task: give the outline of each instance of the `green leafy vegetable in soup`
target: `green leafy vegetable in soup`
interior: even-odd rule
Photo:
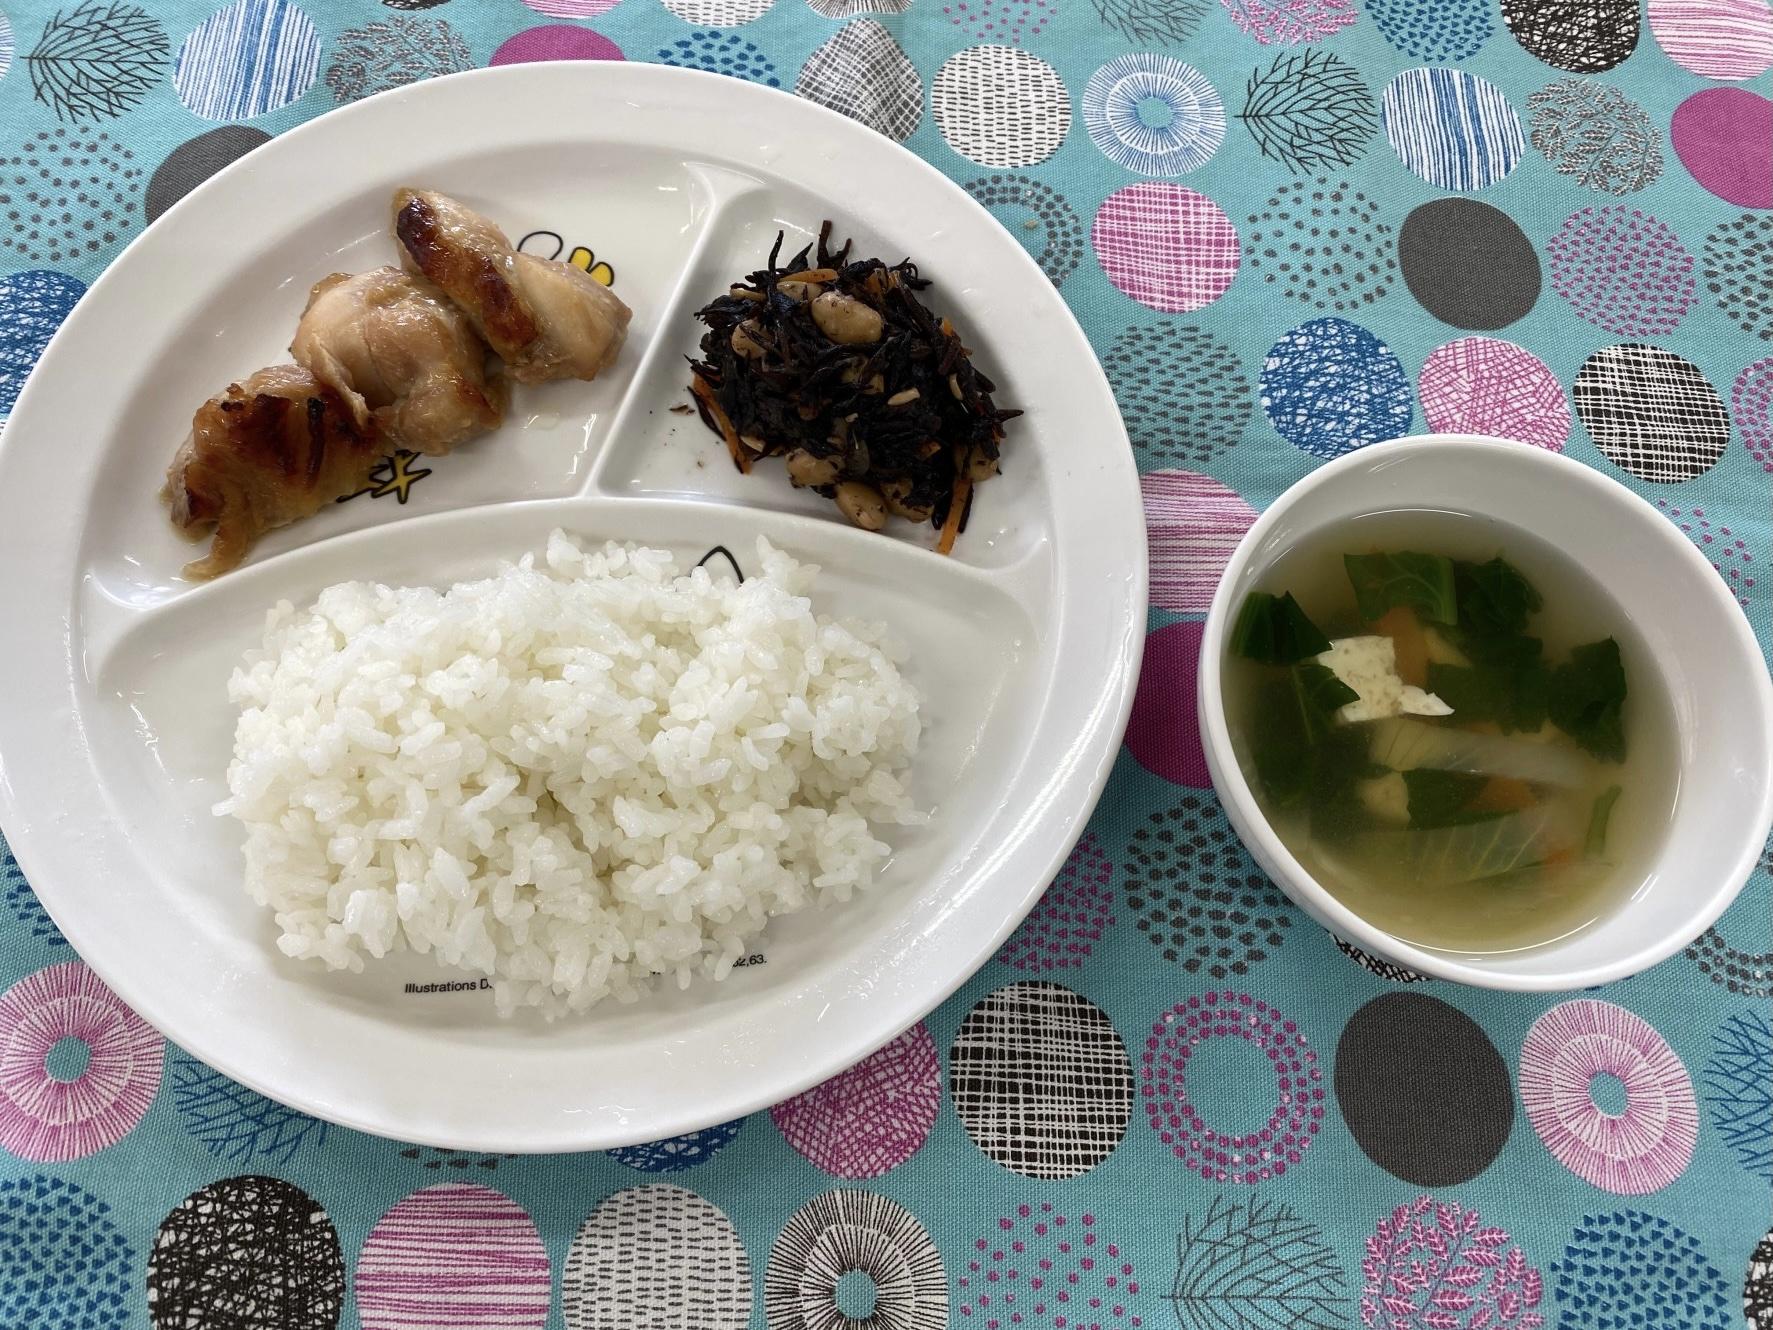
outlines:
[[[1626,654],[1615,636],[1572,640],[1571,622],[1604,624],[1574,578],[1541,586],[1506,556],[1467,558],[1415,548],[1334,549],[1325,543],[1284,555],[1276,569],[1300,568],[1296,581],[1246,597],[1228,640],[1227,702],[1241,762],[1275,831],[1321,883],[1372,922],[1416,943],[1466,950],[1505,950],[1548,940],[1592,921],[1648,834],[1667,780],[1628,766],[1628,722],[1651,704],[1631,709]]]

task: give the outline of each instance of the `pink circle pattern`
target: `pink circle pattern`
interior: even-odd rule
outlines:
[[[1352,0],[1278,0],[1277,4],[1263,0],[1220,0],[1237,27],[1263,45],[1293,45],[1322,41],[1357,20],[1358,13]]]
[[[1470,337],[1448,342],[1430,354],[1419,376],[1419,392],[1425,421],[1432,432],[1484,434],[1520,440],[1554,452],[1562,452],[1571,429],[1572,415],[1559,379],[1541,359],[1511,342],[1483,337]]]
[[[154,1100],[163,1074],[164,1040],[110,990],[83,962],[72,961],[45,968],[18,981],[0,997],[0,1150],[36,1163],[64,1162],[82,1158],[117,1143],[137,1125]],[[64,1082],[51,1074],[46,1062],[55,1045],[71,1037],[88,1048],[88,1064],[78,1076]]]
[[[878,1177],[908,1160],[924,1143],[937,1120],[943,1094],[937,1049],[927,1028],[921,1022],[850,1069],[770,1109],[771,1118],[789,1144],[815,1166],[839,1178],[855,1180]]]
[[[1024,38],[1038,37],[1057,12],[1057,0],[950,0],[941,11],[951,22],[981,41],[1020,45]]]
[[[1038,903],[996,956],[999,962],[1028,972],[1039,973],[1082,966],[1113,921],[1113,864],[1103,851],[1094,832],[1086,832]]]
[[[1206,613],[1231,553],[1256,519],[1257,513],[1237,492],[1211,477],[1189,470],[1149,472],[1140,479],[1150,552],[1150,596],[1154,607],[1185,613]]]
[[[1765,471],[1773,474],[1773,357],[1767,357],[1748,366],[1736,377],[1731,394],[1731,414],[1750,456],[1762,465]]]
[[[1664,499],[1657,499],[1657,506],[1687,534],[1710,560],[1744,609],[1748,608],[1748,593],[1755,587],[1756,579],[1751,575],[1745,575],[1753,569],[1754,557],[1745,540],[1734,533],[1729,526],[1715,525],[1700,508],[1684,509],[1673,507]]]
[[[1738,206],[1753,208],[1773,207],[1773,101],[1745,88],[1706,88],[1685,99],[1674,111],[1670,125],[1670,140],[1679,158],[1697,183],[1714,195]]]
[[[1208,788],[1211,783],[1199,729],[1196,682],[1204,625],[1197,620],[1166,625],[1149,634],[1145,641],[1142,670],[1129,721],[1125,744],[1136,760],[1150,772],[1172,783],[1193,788]]]
[[[1375,1232],[1366,1239],[1360,1266],[1364,1282],[1359,1307],[1361,1324],[1374,1330],[1460,1330],[1480,1326],[1490,1330],[1537,1330],[1546,1320],[1538,1309],[1544,1298],[1543,1276],[1502,1228],[1482,1225],[1480,1213],[1453,1202],[1438,1203],[1427,1194],[1379,1219]]]
[[[1200,192],[1171,183],[1146,181],[1118,189],[1103,202],[1094,219],[1091,236],[1098,260],[1112,285],[1145,307],[1167,313],[1187,313],[1203,308],[1222,297],[1238,273],[1241,251],[1236,229],[1220,206]]]
[[[542,1326],[547,1319],[553,1290],[550,1263],[534,1222],[523,1208],[493,1188],[465,1182],[445,1182],[418,1190],[395,1204],[373,1227],[359,1255],[355,1279],[356,1300],[363,1330],[465,1330],[494,1324],[516,1330]]]
[[[1660,336],[1672,331],[1696,303],[1695,259],[1666,224],[1636,208],[1624,204],[1584,208],[1569,217],[1547,245],[1553,287],[1583,319],[1626,338]]]
[[[1322,1126],[1325,1099],[1318,1057],[1292,1021],[1267,1004],[1247,994],[1226,991],[1191,997],[1175,1006],[1154,1024],[1141,1060],[1142,1093],[1151,1127],[1187,1168],[1209,1182],[1252,1184],[1280,1176],[1298,1163]],[[1225,1134],[1205,1124],[1189,1100],[1186,1079],[1187,1063],[1205,1042],[1217,1038],[1239,1038],[1264,1052],[1276,1077],[1276,1104],[1262,1128],[1247,1134]]]
[[[488,63],[493,66],[560,60],[621,60],[625,58],[619,47],[608,38],[587,28],[563,24],[540,26],[521,31],[504,41],[493,53]]]
[[[1519,1070],[1520,1094],[1532,1126],[1551,1153],[1575,1175],[1608,1192],[1633,1196],[1653,1192],[1673,1182],[1687,1167],[1698,1137],[1698,1112],[1691,1081],[1683,1064],[1661,1035],[1640,1017],[1610,1002],[1581,998],[1560,1004],[1539,1016],[1523,1042]],[[1597,1075],[1615,1076],[1624,1086],[1627,1105],[1619,1115],[1607,1112],[1594,1102],[1589,1089]]]
[[[1765,0],[1649,0],[1648,21],[1658,43],[1673,62],[1700,77],[1732,81],[1753,78],[1773,66],[1773,10]]]
[[[1050,1202],[1017,1205],[1014,1215],[1000,1218],[993,1236],[976,1240],[964,1273],[957,1278],[957,1308],[963,1323],[981,1330],[1115,1330],[1116,1326],[1136,1330],[1144,1324],[1132,1301],[1141,1294],[1133,1266],[1118,1246],[1102,1237],[1094,1214],[1086,1213],[1071,1221]]]

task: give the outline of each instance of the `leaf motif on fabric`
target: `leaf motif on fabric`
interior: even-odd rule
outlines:
[[[38,43],[26,58],[35,99],[55,112],[58,120],[93,120],[117,116],[139,104],[164,75],[170,47],[164,28],[145,10],[132,4],[87,2],[67,11],[57,10],[46,23]]]
[[[1193,36],[1208,13],[1209,6],[1196,0],[1092,0],[1096,13],[1103,23],[1129,40],[1141,44],[1180,44]]]
[[[1293,1330],[1341,1330],[1349,1324],[1348,1313],[1354,1303],[1339,1262],[1316,1225],[1296,1214],[1289,1205],[1253,1197],[1245,1203],[1216,1196],[1203,1216],[1187,1215],[1178,1242],[1178,1270],[1169,1298],[1182,1325],[1213,1325],[1238,1330],[1284,1325]],[[1362,1323],[1372,1327],[1379,1317],[1368,1301],[1359,1308]]]
[[[474,67],[473,55],[464,38],[446,21],[395,17],[340,34],[334,60],[325,73],[325,82],[339,103],[438,76],[462,71]]]
[[[1661,177],[1664,167],[1660,136],[1648,113],[1616,88],[1590,79],[1569,78],[1556,81],[1529,96],[1531,141],[1557,171],[1587,188],[1619,196],[1643,189]]]
[[[1356,69],[1334,55],[1309,51],[1278,56],[1267,70],[1253,70],[1247,83],[1244,107],[1238,115],[1263,155],[1298,172],[1351,163],[1364,154],[1378,129],[1379,119],[1373,94]]]

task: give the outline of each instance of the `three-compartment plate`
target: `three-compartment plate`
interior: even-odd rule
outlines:
[[[991,955],[1060,866],[1107,777],[1131,703],[1145,627],[1146,565],[1138,486],[1123,427],[1088,344],[1051,285],[1015,240],[937,171],[862,127],[800,100],[722,77],[647,66],[560,63],[481,71],[383,94],[277,138],[194,191],[130,247],[77,306],[25,388],[0,445],[0,621],[7,625],[7,686],[0,698],[0,818],[29,879],[69,941],[126,1002],[196,1056],[278,1100],[367,1131],[435,1145],[523,1151],[604,1148],[693,1130],[770,1104],[840,1070],[918,1020]],[[556,525],[590,539],[647,542],[695,559],[723,544],[746,566],[759,534],[822,569],[817,609],[887,620],[909,647],[927,730],[911,786],[931,825],[894,834],[896,853],[874,893],[847,906],[776,920],[761,956],[726,979],[561,1021],[501,1020],[474,984],[411,955],[347,976],[287,961],[273,947],[274,925],[240,887],[239,828],[209,811],[223,793],[234,719],[225,680],[278,599],[302,603],[340,579],[446,585],[537,549]],[[193,550],[172,533],[156,491],[195,406],[228,382],[279,360],[314,280],[396,261],[386,201],[400,183],[454,193],[547,255],[583,246],[608,265],[635,318],[620,363],[597,381],[518,389],[503,429],[361,496],[265,538],[246,567],[205,586],[178,577]],[[927,528],[883,538],[848,527],[825,499],[792,491],[775,463],[742,478],[696,417],[680,415],[698,305],[762,263],[779,229],[791,254],[827,219],[865,255],[914,256],[937,283],[925,297],[960,326],[1006,405],[1019,406],[1001,476],[982,488],[954,558],[935,556]]]

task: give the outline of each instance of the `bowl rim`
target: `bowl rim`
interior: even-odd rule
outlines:
[[[1204,623],[1197,677],[1197,704],[1204,753],[1214,788],[1239,839],[1281,889],[1323,926],[1350,943],[1425,975],[1489,989],[1528,992],[1558,992],[1586,988],[1632,976],[1680,952],[1716,921],[1738,895],[1757,866],[1773,822],[1773,741],[1773,686],[1758,638],[1723,580],[1701,551],[1643,497],[1598,469],[1568,456],[1511,439],[1473,434],[1425,434],[1399,437],[1361,447],[1316,468],[1288,487],[1258,517],[1227,560]],[[1574,970],[1537,973],[1502,972],[1405,941],[1367,921],[1319,884],[1273,831],[1233,753],[1221,685],[1221,666],[1234,588],[1270,532],[1302,502],[1346,472],[1381,465],[1392,455],[1425,447],[1489,450],[1509,465],[1557,472],[1639,523],[1690,577],[1696,593],[1711,598],[1729,625],[1728,637],[1713,644],[1715,651],[1752,662],[1749,685],[1760,724],[1747,726],[1762,736],[1758,809],[1710,894],[1700,901],[1680,928],[1612,960]]]

